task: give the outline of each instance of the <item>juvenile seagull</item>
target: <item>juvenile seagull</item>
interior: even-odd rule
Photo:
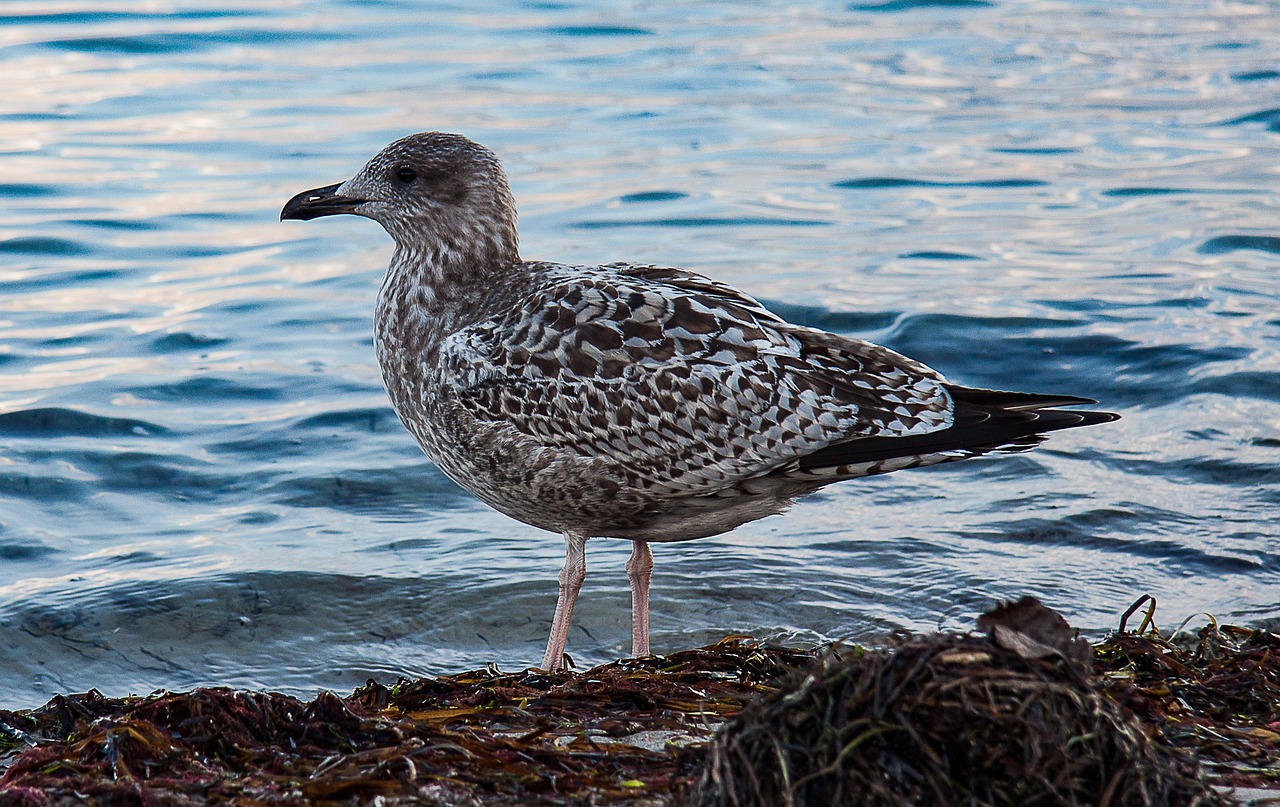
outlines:
[[[652,564],[649,544],[713,536],[785,509],[797,498],[833,482],[1033,446],[1049,431],[1112,421],[1112,413],[1057,408],[1095,402],[1087,398],[994,391],[951,384],[933,369],[873,343],[788,323],[739,290],[683,269],[619,263],[590,267],[523,261],[518,254],[515,204],[499,161],[490,150],[459,135],[435,132],[410,135],[387,146],[348,181],[299,193],[281,210],[282,221],[351,213],[378,221],[396,242],[375,310],[376,352],[388,393],[403,424],[445,474],[489,505],[512,518],[565,536],[566,558],[542,669],[560,669],[572,613],[585,573],[584,544],[589,537],[629,538],[633,654],[648,655],[648,594]]]

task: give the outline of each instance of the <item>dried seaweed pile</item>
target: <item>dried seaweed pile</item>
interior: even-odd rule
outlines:
[[[56,697],[39,710],[0,713],[0,807],[76,804],[526,804],[897,804],[1220,805],[1184,748],[1207,761],[1215,780],[1241,785],[1280,787],[1280,636],[1211,624],[1187,647],[1167,640],[1146,623],[1135,634],[1122,631],[1091,649],[1055,614],[1019,605],[986,614],[980,624],[989,637],[943,635],[911,639],[890,650],[845,650],[827,656],[733,640],[667,657],[622,661],[583,672],[503,674],[494,668],[435,679],[366,685],[345,699],[326,693],[307,703],[280,694],[211,689],[120,700],[90,694]]]
[[[985,616],[979,622],[993,637],[935,635],[907,641],[895,648],[829,659],[784,681],[779,689],[748,705],[715,739],[701,779],[686,803],[700,807],[857,804],[871,807],[909,805],[1104,805],[1142,807],[1227,804],[1209,785],[1193,757],[1154,738],[1107,694],[1090,668],[1090,650],[1058,615],[1029,598]]]
[[[717,645],[658,658],[617,662],[582,673],[500,673],[495,669],[384,686],[372,682],[344,699],[324,693],[309,703],[279,694],[210,689],[132,699],[107,699],[96,693],[55,698],[37,711],[0,713],[0,766],[9,765],[0,781],[0,805],[123,804],[178,805],[233,801],[256,804],[344,804],[418,799],[436,805],[658,803],[697,772],[698,754],[678,752],[680,747],[706,741],[720,724],[784,671],[812,662],[811,653],[727,640]]]
[[[1154,604],[1138,633],[1116,632],[1095,649],[1095,666],[1110,693],[1148,725],[1159,729],[1168,743],[1195,752],[1216,782],[1238,786],[1280,788],[1280,634],[1211,623],[1197,633],[1194,642],[1174,642],[1150,625]]]

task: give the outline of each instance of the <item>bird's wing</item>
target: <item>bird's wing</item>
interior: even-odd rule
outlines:
[[[860,437],[913,435],[947,427],[952,405],[941,378],[930,369],[874,344],[788,324],[739,291],[691,273],[652,267],[610,266],[595,271],[549,272],[546,281],[513,310],[464,330],[445,340],[441,359],[459,402],[480,419],[503,424],[543,445],[587,456],[609,456],[639,486],[659,494],[686,495],[709,492],[740,481],[797,466],[802,458],[832,444]]]

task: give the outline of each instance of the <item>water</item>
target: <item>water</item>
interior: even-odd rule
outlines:
[[[9,708],[96,686],[111,695],[216,683],[304,692],[496,663],[515,669],[541,658],[563,543],[483,508],[426,462],[389,410],[372,355],[370,314],[390,240],[370,221],[277,222],[280,205],[297,191],[346,178],[386,141],[419,129],[459,130],[503,156],[521,207],[524,255],[583,263],[629,259],[689,267],[744,287],[796,320],[886,343],[970,384],[1091,395],[1125,416],[1119,423],[1058,435],[1042,450],[845,484],[726,536],[656,549],[653,647],[668,651],[740,632],[804,641],[875,638],[895,629],[961,628],[996,598],[1036,593],[1088,631],[1104,631],[1140,592],[1155,594],[1165,628],[1199,612],[1249,624],[1280,617],[1280,296],[1276,182],[1280,157],[1280,21],[1267,5],[1242,2],[890,2],[785,4],[538,2],[465,3],[10,0],[0,5],[0,323],[0,694]],[[596,541],[569,648],[581,665],[621,656],[630,640],[623,542]]]

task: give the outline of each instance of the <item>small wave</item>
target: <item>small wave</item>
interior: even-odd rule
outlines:
[[[1276,381],[1249,377],[1232,380],[1230,376],[1192,379],[1196,372],[1216,364],[1240,361],[1252,352],[1247,348],[1233,345],[1145,344],[1102,333],[1026,333],[1031,330],[1072,328],[1084,323],[1079,321],[1042,318],[981,318],[931,314],[903,318],[894,330],[880,339],[888,346],[938,368],[955,380],[976,385],[1018,389],[1039,389],[1074,393],[1096,398],[1111,407],[1129,404],[1158,405],[1204,391],[1251,390],[1251,397],[1270,397]]]
[[[676,191],[648,191],[629,194],[619,197],[619,200],[625,203],[641,203],[671,201],[687,198],[689,194]]]
[[[28,236],[9,239],[0,242],[0,253],[63,256],[70,256],[87,254],[90,250],[87,246],[77,241],[57,238]]]
[[[1231,78],[1237,81],[1249,82],[1270,80],[1280,78],[1280,71],[1268,69],[1267,70],[1253,71],[1232,74]]]
[[[1103,459],[1108,465],[1135,475],[1214,487],[1227,486],[1259,493],[1268,486],[1280,484],[1280,465],[1260,462],[1248,462],[1220,457],[1196,459],[1173,459],[1167,460],[1110,456]],[[1256,439],[1252,444],[1259,445]]]
[[[185,35],[169,34],[152,34],[123,37],[86,37],[51,40],[44,43],[46,47],[74,52],[131,55],[155,54],[179,51],[186,47],[193,37]]]
[[[427,552],[439,550],[441,543],[440,539],[416,538],[396,540],[383,544],[366,548],[358,551],[366,553],[375,553],[390,552],[396,554],[403,552],[414,552],[420,550]]]
[[[1272,131],[1280,131],[1280,108],[1263,110],[1221,122],[1221,125],[1235,125],[1255,123],[1261,123],[1266,124],[1267,128]]]
[[[1191,385],[1192,391],[1222,395],[1230,397],[1280,401],[1280,373],[1274,373],[1251,371],[1245,371],[1198,379]]]
[[[98,560],[99,566],[124,566],[137,565],[152,566],[157,565],[163,561],[162,556],[152,552],[140,550],[134,550],[119,553],[114,555],[103,557]]]
[[[209,473],[209,464],[183,455],[165,455],[138,451],[82,453],[74,458],[78,466],[97,475],[99,489],[162,495],[168,498],[197,501],[217,501],[241,485],[254,481],[250,474]]]
[[[1071,147],[1004,147],[989,149],[994,153],[1020,154],[1041,155],[1054,155],[1076,153],[1079,149]]]
[[[846,8],[851,11],[895,12],[919,9],[954,8],[958,9],[990,7],[995,5],[987,0],[887,0],[887,2],[875,3],[858,3],[850,4]]]
[[[236,455],[249,460],[257,460],[263,457],[281,458],[311,456],[334,450],[340,446],[349,447],[367,457],[372,450],[389,451],[395,456],[417,459],[421,456],[409,436],[399,424],[394,412],[388,407],[333,411],[311,416],[287,425],[256,431],[247,437],[225,441],[208,446],[208,450],[216,454]],[[369,438],[371,434],[390,435],[389,440],[374,449]]]
[[[209,336],[201,334],[180,331],[169,333],[157,338],[152,341],[152,348],[159,352],[164,353],[191,350],[200,350],[227,344],[230,340],[226,338]]]
[[[1198,250],[1201,254],[1222,254],[1237,250],[1256,250],[1280,254],[1280,237],[1272,236],[1258,236],[1238,234],[1214,237],[1203,243]]]
[[[645,28],[622,26],[594,25],[596,26],[561,26],[542,29],[545,33],[554,35],[574,37],[642,36],[653,36],[655,32]]]
[[[1046,317],[979,317],[948,314],[922,314],[903,318],[896,333],[909,335],[919,333],[953,334],[959,336],[969,334],[985,340],[992,331],[1007,332],[1024,332],[1030,329],[1075,327],[1083,324],[1083,319],[1057,319]]]
[[[1127,301],[1120,302],[1088,297],[1081,297],[1073,299],[1059,299],[1037,300],[1036,303],[1061,311],[1074,312],[1104,312],[1117,311],[1130,308],[1175,309],[1193,310],[1207,308],[1213,302],[1208,296],[1189,296],[1164,298],[1142,303]],[[1126,279],[1145,278],[1156,280],[1165,279],[1169,275],[1158,273],[1140,273],[1131,272],[1123,274]]]
[[[1088,378],[1094,397],[1105,397],[1108,402],[1122,402],[1153,406],[1169,403],[1203,391],[1204,380],[1191,381],[1194,372],[1218,363],[1235,362],[1249,355],[1250,349],[1228,345],[1199,347],[1188,344],[1140,345],[1108,337],[1096,353],[1089,353],[1086,342],[1084,351],[1073,349],[1073,345],[1057,345],[1053,348],[1056,356],[1099,368]]]
[[[1242,490],[1255,489],[1259,486],[1280,484],[1280,467],[1270,463],[1255,463],[1216,458],[1193,461],[1167,469],[1169,478],[1179,477],[1203,484],[1232,486]],[[1275,385],[1275,392],[1280,392],[1280,385]]]
[[[200,401],[217,400],[277,400],[289,397],[288,392],[276,387],[254,386],[237,380],[211,376],[203,376],[184,380],[177,383],[129,388],[130,392],[142,398],[151,400],[162,399],[187,399]]]
[[[17,562],[39,560],[58,553],[61,550],[42,544],[14,543],[0,543],[0,560]]]
[[[398,419],[393,410],[388,408],[379,408],[357,409],[322,413],[300,420],[294,426],[299,429],[332,429],[336,427],[364,432],[378,432],[399,429]]]
[[[95,23],[146,20],[203,20],[225,18],[241,18],[258,15],[262,13],[248,8],[234,9],[197,9],[159,13],[112,10],[92,10],[15,13],[0,12],[0,22],[11,25],[22,24],[61,24],[82,25]]]
[[[988,540],[1040,546],[1069,546],[1111,552],[1132,557],[1157,559],[1170,567],[1180,567],[1197,573],[1255,573],[1263,566],[1259,559],[1206,551],[1173,539],[1148,537],[1162,525],[1171,526],[1181,534],[1192,519],[1175,513],[1144,507],[1131,510],[1100,508],[1055,519],[1031,518],[1001,523],[997,531],[984,531],[977,534]]]
[[[265,29],[233,29],[231,30],[172,33],[154,33],[125,36],[76,37],[51,40],[41,43],[46,47],[63,51],[100,54],[141,55],[190,52],[197,52],[230,45],[266,45],[278,42],[290,42],[296,40],[296,33],[289,31]],[[311,31],[307,36],[321,41],[343,38],[339,33]]]
[[[0,291],[11,292],[41,290],[53,288],[70,288],[83,285],[90,285],[120,278],[122,271],[98,268],[61,272],[34,272],[19,279],[0,283]]]
[[[858,334],[881,330],[891,327],[900,316],[900,312],[858,312],[836,311],[824,307],[800,305],[769,300],[764,302],[767,308],[790,322],[804,326],[843,333]]]
[[[843,180],[832,183],[832,187],[847,189],[880,189],[905,187],[1006,188],[1037,187],[1049,185],[1046,181],[1032,179],[1016,178],[964,181],[945,181],[925,180],[895,177],[866,177]]]
[[[37,500],[44,504],[62,501],[66,502],[84,500],[97,492],[93,487],[84,483],[60,477],[23,473],[0,473],[0,497],[8,497],[27,502]]]
[[[902,254],[898,256],[901,259],[935,260],[950,261],[956,261],[979,260],[978,256],[961,253],[957,253],[942,251],[922,251]]]
[[[55,195],[59,192],[49,185],[30,183],[0,183],[0,197],[15,198],[34,198]]]
[[[687,217],[639,220],[596,220],[576,222],[568,225],[575,229],[603,229],[641,227],[660,227],[683,228],[706,227],[771,226],[796,227],[819,226],[829,226],[833,222],[825,220],[799,219],[780,219],[761,217]]]
[[[1125,197],[1168,195],[1202,192],[1195,189],[1158,187],[1119,187],[1105,190],[1101,192],[1101,196],[1116,197]]]
[[[161,225],[154,221],[146,221],[138,219],[114,218],[99,218],[95,219],[68,219],[68,224],[84,227],[117,231],[148,231],[161,229]]]
[[[473,508],[479,506],[474,498],[453,483],[432,465],[424,464],[416,467],[375,468],[349,469],[338,475],[312,476],[285,480],[274,485],[268,493],[274,503],[287,506],[309,508],[329,508],[351,513],[369,514],[417,520],[424,514],[444,509]]]
[[[30,436],[35,435],[48,437],[125,435],[146,437],[164,434],[169,431],[162,426],[144,421],[125,418],[99,416],[75,410],[60,408],[37,408],[0,414],[0,434],[19,436]]]

